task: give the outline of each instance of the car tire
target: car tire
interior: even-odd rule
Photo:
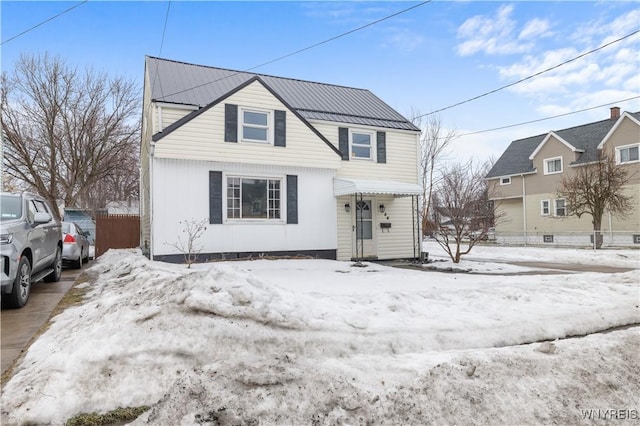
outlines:
[[[31,285],[31,266],[29,260],[26,256],[22,256],[19,263],[15,280],[13,286],[12,291],[9,296],[9,307],[14,308],[21,308],[26,305],[30,295]]]
[[[83,256],[82,249],[78,259],[76,261],[75,260],[73,265],[75,269],[80,269],[82,268],[83,260]]]
[[[62,259],[61,250],[59,245],[56,250],[56,253],[54,261],[51,266],[53,267],[53,271],[48,275],[44,277],[44,282],[57,282],[61,279],[62,267]]]

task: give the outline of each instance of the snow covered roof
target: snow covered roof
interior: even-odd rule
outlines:
[[[334,196],[357,194],[379,194],[401,196],[406,196],[421,195],[423,191],[422,187],[417,184],[387,180],[352,179],[342,178],[336,178],[334,181]]]

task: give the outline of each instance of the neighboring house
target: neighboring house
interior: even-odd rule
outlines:
[[[603,149],[615,153],[617,164],[623,164],[629,173],[630,179],[625,189],[626,193],[635,196],[634,209],[624,219],[607,212],[603,218],[602,230],[609,244],[631,246],[640,244],[640,163],[638,154],[640,143],[640,112],[620,114],[620,109],[614,106],[608,119],[519,140],[513,141],[487,175],[492,197],[503,216],[496,226],[496,236],[499,242],[542,244],[564,244],[591,245],[593,241],[591,216],[586,214],[579,218],[568,214],[570,207],[557,195],[562,177],[585,165],[597,160],[599,152]]]
[[[196,245],[201,247],[200,260],[268,256],[303,255],[342,260],[367,258],[382,259],[418,257],[420,252],[417,200],[422,191],[418,183],[419,129],[367,90],[216,68],[151,57],[147,57],[145,65],[143,124],[141,147],[141,244],[155,260],[182,261],[182,254],[172,245],[186,238],[181,222],[206,219],[206,230]]]

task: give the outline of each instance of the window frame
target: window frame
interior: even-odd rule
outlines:
[[[545,199],[540,201],[541,213],[542,216],[550,216],[551,212],[551,204],[549,199]],[[546,204],[546,214],[545,211],[545,202]]]
[[[506,176],[508,177],[501,177],[500,180],[500,185],[509,185],[512,183],[512,179],[511,176]],[[506,183],[505,181],[506,179]]]
[[[544,168],[544,174],[546,175],[559,174],[563,172],[564,168],[563,161],[563,157],[561,156],[557,156],[559,157],[548,158],[543,160]],[[560,170],[549,171],[549,163],[553,162],[554,163],[559,160],[560,162]]]
[[[273,111],[256,108],[239,107],[238,112],[239,116],[238,121],[238,133],[239,135],[238,140],[241,142],[246,143],[273,144],[273,130],[274,126],[273,119]],[[244,131],[245,127],[256,129],[264,129],[266,133],[266,140],[246,138]],[[266,115],[266,125],[255,124],[249,123],[245,123],[245,113],[261,114]]]
[[[376,161],[376,145],[377,141],[376,136],[376,132],[371,130],[355,129],[349,129],[349,158],[353,160],[371,161],[374,162]],[[368,146],[369,150],[369,157],[365,157],[355,156],[353,149],[354,145],[357,147],[364,147]],[[354,143],[354,134],[363,135],[367,135],[371,144],[367,145],[356,143]]]
[[[637,144],[630,144],[616,147],[615,150],[616,164],[631,164],[635,163],[640,162],[640,144],[636,143]],[[626,161],[622,161],[621,155],[621,151],[633,149],[634,148],[638,149],[638,159]]]
[[[281,176],[260,176],[236,174],[229,174],[224,177],[223,181],[225,181],[223,203],[224,223],[246,223],[250,222],[257,223],[286,223],[286,198],[285,177]],[[243,185],[242,183],[244,179],[251,180],[262,180],[266,181],[266,204],[264,209],[266,212],[266,217],[254,217],[246,218],[242,217],[243,207]],[[230,196],[229,189],[232,180],[238,180],[238,188],[232,188],[238,190],[238,197],[235,196],[235,192]],[[237,210],[238,216],[230,216],[231,210]],[[238,200],[238,206],[234,207],[230,200]],[[278,188],[271,188],[274,182],[278,183]],[[277,191],[277,198],[270,195]],[[274,207],[273,201],[277,201],[277,207]],[[277,217],[272,216],[273,212],[277,212]]]
[[[557,199],[554,199],[554,211],[553,209],[554,216],[559,217],[564,217],[568,216],[568,212],[566,200],[567,199],[561,198]],[[562,215],[558,214],[558,204],[559,200],[563,202],[563,206],[562,209],[564,212]]]

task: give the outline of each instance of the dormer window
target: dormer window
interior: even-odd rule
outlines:
[[[255,142],[269,143],[270,114],[269,112],[243,109],[241,111],[241,135],[242,141]]]
[[[562,157],[555,157],[557,158],[544,159],[544,175],[551,174],[562,173],[563,170]]]
[[[622,164],[631,163],[640,161],[639,154],[639,150],[640,144],[636,144],[634,145],[630,145],[618,147],[616,149],[616,164]]]

